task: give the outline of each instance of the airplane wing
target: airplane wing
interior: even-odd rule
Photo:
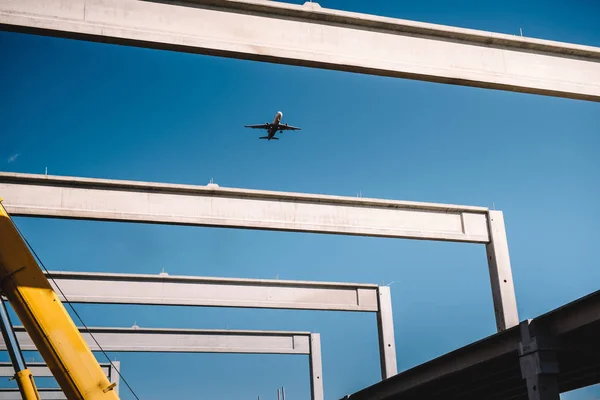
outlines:
[[[250,125],[245,125],[246,128],[259,129],[267,129],[269,126],[269,124],[265,123],[266,124]]]
[[[301,130],[301,128],[292,126],[290,125],[285,124],[281,124],[278,126],[278,130]]]

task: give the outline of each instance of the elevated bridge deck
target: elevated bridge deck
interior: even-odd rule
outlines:
[[[343,398],[348,400],[443,399],[515,400],[540,399],[559,399],[557,394],[600,383],[600,290],[531,320],[523,321],[520,325],[498,333],[405,371]],[[532,390],[534,379],[542,379],[544,387],[556,385],[556,392],[537,393],[537,397],[528,397],[528,383]]]

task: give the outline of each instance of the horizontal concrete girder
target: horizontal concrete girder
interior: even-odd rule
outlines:
[[[114,180],[51,176],[0,172],[0,194],[4,199],[3,205],[12,216],[29,216],[190,225],[354,235],[485,243],[489,242],[487,208],[386,200],[228,188]]]
[[[600,97],[600,48],[523,37],[321,8],[316,4],[295,5],[263,0],[190,0],[173,3],[165,0],[142,1],[128,0],[5,0],[0,3],[0,28],[63,37],[247,59],[462,85],[598,101]]]
[[[51,271],[46,276],[62,301],[68,301],[72,303],[99,303],[186,306],[203,306],[322,310],[377,312],[378,334],[380,338],[380,354],[383,379],[396,375],[397,369],[391,298],[389,288],[366,284],[273,280],[258,279],[216,278],[185,276],[172,276],[162,273],[158,275],[139,274],[91,273]]]
[[[322,355],[321,357],[320,334],[304,332],[268,331],[203,330],[191,329],[124,328],[92,327],[88,329],[78,328],[92,351],[100,351],[96,340],[105,352],[164,352],[187,353],[225,353],[248,354],[286,354],[309,355],[309,360],[311,395],[311,400],[323,400]],[[28,334],[22,326],[14,326],[15,333],[22,351],[35,351],[36,349]],[[6,351],[5,341],[0,337],[0,351]]]
[[[45,363],[41,362],[31,362],[27,363],[27,367],[31,372],[34,378],[39,377],[51,377],[53,376],[51,372]],[[10,362],[0,362],[0,377],[11,377],[15,374],[13,366]],[[106,363],[100,363],[101,368],[108,377],[111,373],[111,368],[110,364]],[[120,362],[116,361],[112,361],[116,368],[119,368]]]
[[[60,389],[52,388],[39,388],[38,386],[37,390],[41,400],[67,400],[67,398],[64,394]],[[22,400],[22,397],[18,389],[0,388],[0,400]]]
[[[113,390],[119,395],[120,383],[120,377],[117,371],[120,371],[120,361],[111,361],[111,363],[99,363],[102,369],[109,379],[111,383],[117,383]],[[27,363],[27,367],[30,371],[35,379],[41,377],[54,377],[45,363],[41,362]],[[40,395],[40,400],[51,399],[59,400],[66,399],[66,397],[60,388],[42,388],[38,386],[37,388]],[[21,399],[21,395],[18,389],[0,388],[0,400]],[[14,377],[14,366],[9,362],[0,362],[0,377]]]
[[[378,285],[254,279],[219,278],[141,274],[91,273],[51,271],[47,276],[61,300],[65,301],[62,292],[71,303],[97,303],[196,306],[299,309],[312,310],[357,311],[378,312]],[[57,285],[61,290],[56,290]]]
[[[310,351],[310,332],[248,331],[213,330],[178,329],[136,328],[113,328],[95,327],[89,329],[79,328],[83,337],[92,351],[100,351],[98,344],[90,337],[91,333],[105,351],[122,352],[149,352],[234,353],[273,354],[301,354],[308,355]],[[36,348],[24,328],[17,325],[14,329],[22,351],[35,351]],[[6,351],[5,342],[0,337],[0,351]]]
[[[0,173],[0,194],[5,198],[4,204],[10,215],[190,225],[354,235],[480,243],[487,244],[493,298],[498,330],[502,330],[519,323],[502,212],[479,207],[334,196],[224,188],[215,185],[199,186],[10,173]],[[385,359],[395,359],[391,348]],[[389,338],[393,337],[390,330],[385,342],[391,346]],[[391,367],[386,374],[393,373],[396,367]]]

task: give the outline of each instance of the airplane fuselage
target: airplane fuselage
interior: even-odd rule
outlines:
[[[275,135],[278,129],[280,121],[281,121],[282,117],[282,112],[277,112],[270,127],[268,129],[268,140],[271,140]]]

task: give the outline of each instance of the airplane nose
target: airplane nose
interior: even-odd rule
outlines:
[[[277,114],[281,119],[282,116],[282,112],[280,111],[278,111]]]

